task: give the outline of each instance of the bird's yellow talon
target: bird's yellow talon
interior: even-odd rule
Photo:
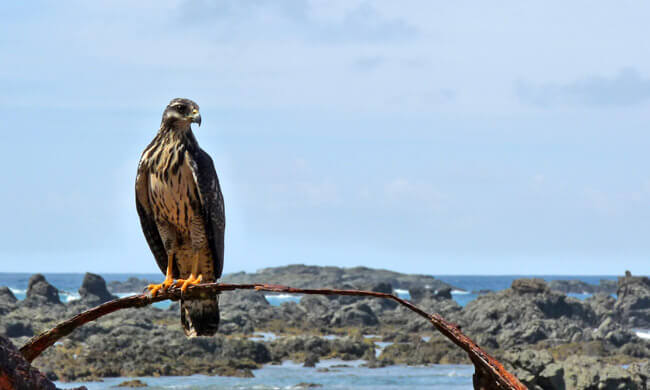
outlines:
[[[182,292],[185,292],[190,285],[195,285],[199,284],[202,280],[202,274],[197,277],[196,277],[192,274],[191,274],[188,279],[180,279],[176,282],[175,286],[180,288]]]
[[[165,291],[171,286],[174,284],[173,279],[169,278],[170,279],[166,279],[160,284],[151,284],[147,286],[147,288],[152,296],[156,296],[156,295],[160,290]]]
[[[165,291],[173,284],[173,280],[165,280],[161,285],[161,290]]]
[[[162,284],[150,284],[152,285],[148,285],[147,288],[152,296],[156,296],[157,292],[162,288]]]

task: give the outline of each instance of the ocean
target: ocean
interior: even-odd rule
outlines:
[[[362,367],[363,361],[353,361],[325,360],[318,363],[316,368],[306,368],[291,362],[285,362],[281,365],[267,365],[260,369],[254,371],[255,378],[212,377],[200,375],[186,377],[155,377],[137,378],[148,385],[149,389],[235,389],[242,390],[301,389],[297,385],[301,383],[312,383],[322,385],[319,389],[327,390],[366,389],[388,390],[393,389],[472,389],[473,365],[434,365],[425,367],[411,366],[395,366],[373,369]],[[596,276],[536,275],[514,275],[492,276],[459,275],[449,276],[441,275],[435,277],[458,288],[451,293],[453,297],[462,307],[478,296],[477,291],[484,290],[498,291],[510,287],[513,280],[524,277],[539,277],[548,281],[558,279],[564,280],[575,279],[596,285],[602,279],[616,280],[617,276],[611,275]],[[62,301],[71,301],[79,298],[78,290],[81,285],[84,275],[80,273],[44,273],[45,278],[59,290]],[[0,273],[0,286],[8,286],[18,299],[24,299],[31,273]],[[112,388],[122,382],[133,378],[105,378],[103,382],[73,383],[56,383],[61,389],[84,385],[90,390]],[[157,274],[101,274],[107,282],[116,281],[126,281],[130,276],[152,280],[162,280],[163,275]],[[275,295],[265,295],[270,304],[279,305],[288,301],[298,301],[301,297],[287,294]],[[409,299],[408,290],[395,290],[399,296]],[[580,299],[586,298],[590,294],[569,294]],[[161,302],[156,305],[162,309],[168,306],[169,302]],[[125,293],[118,296],[126,296],[132,293]],[[328,368],[328,373],[319,369]]]
[[[405,389],[421,390],[428,389],[471,390],[473,369],[472,365],[435,365],[426,367],[408,366],[395,366],[372,369],[360,367],[362,361],[325,360],[320,362],[316,368],[306,368],[294,363],[286,362],[281,365],[268,365],[254,372],[255,378],[212,377],[201,375],[185,377],[151,377],[137,378],[148,385],[147,389],[165,389],[256,390],[304,389],[308,386],[298,387],[299,384],[318,384],[322,390],[346,390],[371,389],[382,390]],[[90,390],[110,389],[124,381],[136,378],[106,378],[101,382],[57,383],[59,388],[72,387],[84,385]],[[328,368],[329,372],[321,372],[317,368]]]
[[[508,275],[488,276],[466,275],[442,275],[434,277],[458,288],[452,291],[452,297],[463,307],[478,296],[477,291],[485,290],[498,291],[508,288],[514,279],[533,277],[541,278],[547,281],[556,280],[579,280],[591,284],[598,284],[601,279],[617,280],[617,276],[613,275],[588,276],[574,275]],[[79,298],[78,290],[81,285],[84,274],[80,273],[43,273],[47,280],[59,290],[62,301],[66,302]],[[8,286],[19,300],[24,299],[26,293],[29,277],[33,274],[27,273],[0,273],[0,286]],[[146,274],[109,273],[100,275],[109,283],[113,281],[125,281],[130,277],[134,277],[162,282],[163,275],[158,273]],[[300,296],[284,294],[280,295],[269,295],[265,296],[271,305],[279,305],[283,302],[290,301],[299,301]],[[407,300],[410,296],[407,290],[396,289],[394,293]],[[568,295],[581,299],[587,298],[591,294],[581,293],[573,293]],[[116,294],[120,296],[125,296],[141,292],[135,291],[128,293]]]

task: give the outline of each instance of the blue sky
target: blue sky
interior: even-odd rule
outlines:
[[[498,2],[365,1],[181,0],[126,2],[5,2],[0,5],[0,165],[4,167],[0,203],[4,222],[0,226],[0,271],[95,272],[158,272],[142,235],[134,205],[133,183],[140,153],[157,131],[162,110],[172,97],[188,97],[200,103],[204,125],[194,130],[201,145],[212,155],[222,182],[227,212],[226,273],[292,263],[379,267],[414,273],[448,274],[621,274],[626,268],[639,275],[650,272],[650,46],[649,4],[635,2],[551,1],[535,4],[508,1]]]

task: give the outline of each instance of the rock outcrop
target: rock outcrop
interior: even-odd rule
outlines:
[[[597,324],[597,316],[589,305],[584,304],[578,300],[550,290],[542,279],[519,279],[514,281],[509,289],[480,296],[465,307],[460,323],[479,345],[492,348],[510,348],[517,345],[527,345],[550,339],[577,341],[590,338],[584,332]]]
[[[107,288],[105,280],[99,275],[91,273],[86,273],[83,280],[81,288],[79,289],[79,293],[83,302],[93,306],[101,304],[119,298],[111,294],[110,294]]]
[[[125,281],[111,281],[107,286],[108,290],[113,293],[137,293],[141,292],[150,284],[156,283],[160,283],[162,281],[155,282],[135,277],[130,277]],[[163,277],[161,274],[161,281]]]
[[[646,390],[650,382],[650,363],[633,363],[627,369],[617,364],[609,364],[599,358],[589,356],[573,355],[562,361],[556,361],[548,351],[526,350],[514,350],[505,354],[502,361],[529,389],[551,390],[588,389],[607,389]]]
[[[409,290],[414,287],[427,287],[435,290],[451,286],[431,276],[425,275],[411,275],[385,270],[362,267],[347,268],[310,266],[298,264],[279,267],[262,269],[253,274],[243,272],[225,275],[221,280],[225,283],[269,283],[287,285],[300,288],[309,287],[313,288],[324,287],[342,288],[347,285],[357,289],[370,289],[382,282],[390,284],[392,288]]]
[[[0,315],[3,315],[15,309],[17,303],[17,299],[8,287],[0,287]]]
[[[21,302],[21,304],[34,307],[34,306],[51,305],[60,305],[61,303],[58,290],[48,282],[42,274],[35,274],[30,277],[28,284],[28,287],[25,300]]]
[[[618,283],[617,298],[614,308],[620,322],[628,327],[650,328],[650,279],[645,276],[632,276],[629,272],[623,277],[619,277]]]
[[[9,288],[5,286],[1,287],[0,288],[0,303],[3,303],[14,304],[17,302],[17,298],[15,296]]]

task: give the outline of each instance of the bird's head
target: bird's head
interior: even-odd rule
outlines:
[[[201,121],[201,117],[198,104],[197,104],[191,100],[183,98],[174,98],[166,107],[162,118],[163,126],[171,128],[190,128],[191,123],[197,123],[200,127]]]

